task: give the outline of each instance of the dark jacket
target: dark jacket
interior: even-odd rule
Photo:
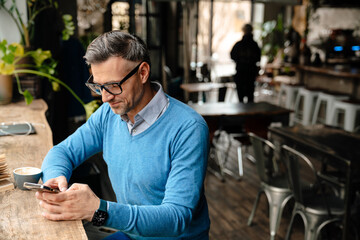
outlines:
[[[257,68],[256,63],[260,61],[261,53],[261,51],[257,43],[253,40],[253,36],[252,34],[248,34],[243,36],[242,40],[237,42],[232,49],[230,54],[232,59],[236,62],[236,68],[237,72],[242,71],[257,71]]]

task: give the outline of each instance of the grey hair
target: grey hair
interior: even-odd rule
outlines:
[[[142,39],[137,36],[116,30],[104,33],[92,41],[88,47],[84,59],[88,65],[104,62],[111,57],[121,57],[124,59],[135,62],[142,61],[147,62],[150,66],[150,57],[148,49],[145,43]]]

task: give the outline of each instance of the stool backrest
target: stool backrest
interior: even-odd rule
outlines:
[[[302,183],[304,179],[301,173],[301,168],[306,168],[306,170],[310,169],[311,170],[306,172],[311,175],[311,178],[315,181],[311,185],[317,185],[317,176],[316,171],[313,165],[309,159],[305,155],[294,149],[286,145],[282,145],[282,152],[285,159],[286,164],[288,172],[287,171],[289,182],[289,187],[292,191],[295,199],[298,203],[304,204],[303,197],[303,189],[306,185]]]

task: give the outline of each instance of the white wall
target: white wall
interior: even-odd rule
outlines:
[[[0,10],[0,41],[4,40],[2,39],[6,39],[9,43],[16,42],[20,42],[20,34],[18,29],[16,25],[13,20],[6,11],[2,10]],[[17,5],[19,10],[22,15],[22,18],[25,23],[27,18],[26,4],[26,0],[16,0]],[[11,6],[12,2],[8,0],[7,3],[8,6]]]

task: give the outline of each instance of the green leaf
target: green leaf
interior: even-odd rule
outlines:
[[[66,30],[63,30],[62,33],[62,40],[66,40],[64,41],[69,40],[70,36],[70,35],[67,34]]]
[[[69,14],[64,14],[62,17],[63,19],[67,21],[71,21],[72,20],[72,16]]]
[[[68,40],[74,33],[75,28],[74,24],[72,20],[72,16],[68,14],[66,14],[62,16],[63,21],[64,25],[64,28],[62,32],[62,39],[64,40]]]
[[[3,54],[7,53],[6,52],[7,41],[5,40],[4,40],[0,42],[0,49]]]
[[[13,64],[14,58],[15,58],[14,54],[6,54],[8,55],[4,55],[2,58],[3,61],[9,64]]]
[[[60,90],[60,84],[54,81],[52,81],[51,84],[52,84],[52,88],[54,92],[59,92]]]
[[[9,48],[10,52],[15,53],[15,52],[17,48],[17,46],[13,45],[9,45],[8,50]]]
[[[27,90],[26,89],[23,93],[24,98],[27,105],[31,104],[32,100],[33,102],[33,97],[29,91]]]
[[[84,105],[86,106],[84,106],[86,113],[86,118],[88,119],[91,115],[93,113],[100,107],[100,104],[98,100],[94,100],[90,102]]]
[[[35,51],[31,51],[30,53],[33,58],[35,63],[38,67],[42,65],[43,62],[47,59],[51,58],[51,52],[49,50],[45,51],[44,51],[40,48]]]

